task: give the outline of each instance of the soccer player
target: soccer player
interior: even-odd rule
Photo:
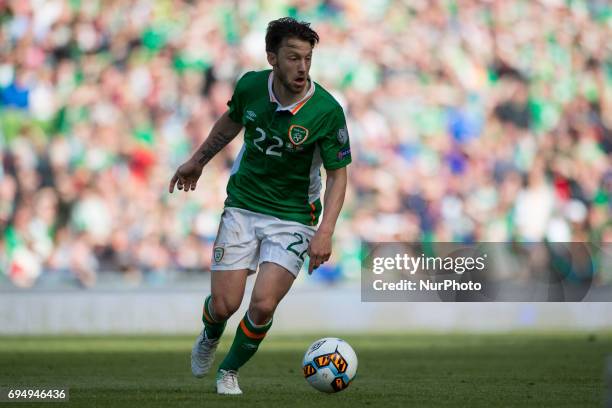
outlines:
[[[202,377],[210,370],[218,343],[228,319],[239,307],[243,298],[247,276],[258,271],[247,312],[240,323],[228,354],[221,363],[216,378],[217,394],[242,394],[238,384],[238,369],[254,355],[271,326],[275,309],[292,285],[302,266],[306,253],[310,257],[308,274],[330,258],[332,236],[344,199],[347,181],[346,167],[351,161],[348,134],[343,110],[334,98],[309,76],[313,49],[319,38],[308,22],[299,22],[291,18],[282,18],[269,23],[265,40],[267,57],[272,70],[246,73],[239,79],[226,111],[214,125],[208,137],[190,159],[179,167],[170,182],[169,191],[173,192],[175,186],[187,192],[195,189],[204,166],[245,127],[244,144],[233,165],[227,188],[227,197],[213,251],[211,273],[211,294],[205,299],[202,318],[204,326],[192,349],[191,368],[195,377]],[[317,228],[322,207],[320,199],[322,164],[327,175],[322,220]]]

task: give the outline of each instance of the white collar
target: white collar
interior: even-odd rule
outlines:
[[[310,80],[310,87],[305,96],[300,100],[290,105],[286,106],[281,106],[281,103],[277,99],[273,91],[273,71],[271,71],[269,75],[268,82],[268,89],[271,102],[275,102],[277,105],[276,111],[288,111],[294,115],[304,106],[307,101],[311,98],[315,91],[315,85],[314,81]]]

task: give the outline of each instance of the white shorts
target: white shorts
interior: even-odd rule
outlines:
[[[282,220],[276,217],[237,208],[226,208],[222,214],[219,229],[213,249],[211,267],[212,271],[228,270],[249,269],[249,274],[255,273],[259,265],[264,262],[273,262],[283,267],[297,277],[304,261],[309,243],[316,231],[315,227],[307,226],[297,222]]]

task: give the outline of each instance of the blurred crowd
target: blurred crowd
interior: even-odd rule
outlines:
[[[242,142],[239,137],[207,166],[195,192],[168,194],[167,186],[174,171],[204,139],[216,119],[224,112],[237,78],[246,71],[266,68],[264,37],[268,21],[286,15],[310,22],[322,38],[314,53],[311,77],[334,94],[347,113],[354,163],[349,167],[350,189],[336,233],[333,260],[320,269],[318,278],[331,281],[359,277],[360,241],[566,241],[611,242],[612,139],[612,9],[607,1],[567,0],[442,0],[368,1],[330,0],[191,1],[183,0],[0,0],[0,278],[26,288],[46,279],[70,280],[90,288],[105,271],[116,271],[135,283],[176,273],[200,273],[208,269],[231,164]]]

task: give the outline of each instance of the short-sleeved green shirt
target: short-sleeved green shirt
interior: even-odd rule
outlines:
[[[320,194],[321,188],[321,164],[330,171],[347,166],[351,161],[350,145],[344,112],[336,100],[318,84],[311,80],[309,91],[302,100],[288,107],[281,107],[272,90],[273,74],[271,70],[256,72],[248,72],[238,81],[232,99],[228,102],[230,119],[245,126],[244,144],[234,163],[228,185],[225,206],[241,208],[308,225],[317,225],[321,209]]]

